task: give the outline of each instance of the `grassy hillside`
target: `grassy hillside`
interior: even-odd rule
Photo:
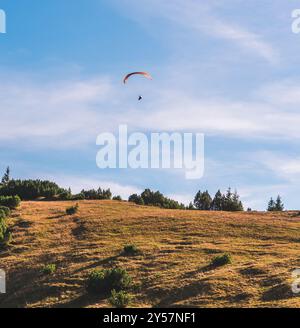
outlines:
[[[226,213],[162,210],[155,208],[140,207],[132,204],[107,201],[81,201],[78,213],[72,216],[65,216],[65,209],[70,206],[70,202],[24,202],[9,221],[13,232],[13,242],[7,250],[0,252],[0,268],[5,269],[8,275],[8,290],[6,295],[0,295],[0,307],[108,307],[107,300],[92,298],[86,294],[84,286],[88,274],[94,269],[117,267],[126,268],[133,278],[134,285],[131,292],[134,297],[133,306],[140,307],[167,307],[171,306],[222,307],[238,306],[249,307],[300,307],[300,297],[293,296],[291,289],[291,271],[296,268],[300,268],[300,218],[293,213]],[[215,255],[230,253],[233,260],[232,264],[216,268],[208,266]],[[120,254],[125,244],[135,244],[142,250],[142,254],[135,257],[125,257]],[[44,276],[40,271],[42,266],[49,263],[56,263],[58,272],[51,276]]]

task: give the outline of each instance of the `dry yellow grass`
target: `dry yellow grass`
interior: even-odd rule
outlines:
[[[8,276],[7,295],[0,295],[0,307],[108,307],[107,300],[91,298],[85,292],[84,283],[90,271],[96,268],[122,267],[128,270],[134,281],[134,285],[131,293],[134,297],[133,307],[234,307],[300,307],[300,298],[291,293],[291,272],[300,266],[300,218],[293,213],[233,213],[163,210],[157,208],[141,207],[124,202],[100,201],[81,201],[79,205],[79,212],[73,216],[65,216],[65,209],[70,206],[71,202],[24,202],[9,221],[13,232],[13,243],[8,249],[0,253],[0,267],[6,271]],[[208,266],[212,258],[222,253],[231,253],[233,260],[233,264],[213,269]],[[136,244],[144,253],[135,257],[124,257],[120,254],[125,244]],[[50,263],[57,264],[57,272],[51,276],[46,276],[40,273],[41,266]]]

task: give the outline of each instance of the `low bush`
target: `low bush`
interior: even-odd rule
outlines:
[[[74,206],[72,206],[66,209],[66,214],[69,215],[73,215],[77,213],[79,209],[79,205],[77,204]]]
[[[12,240],[12,233],[10,231],[6,230],[6,231],[1,241],[1,238],[0,240],[0,244],[3,246],[9,246]]]
[[[124,246],[123,253],[121,253],[125,256],[135,256],[141,254],[141,252],[138,248],[137,246],[132,244],[133,245],[128,245]]]
[[[72,194],[68,191],[64,191],[60,194],[59,194],[58,198],[60,199],[58,200],[67,201],[72,199]]]
[[[86,288],[89,293],[94,294],[102,294],[109,293],[113,290],[116,290],[118,292],[129,287],[130,287],[132,279],[129,275],[126,270],[119,268],[104,270],[95,270],[91,272],[88,278]]]
[[[41,270],[42,273],[46,275],[51,275],[55,273],[57,269],[56,265],[54,264],[46,264],[48,265],[44,265]]]
[[[5,219],[7,217],[5,212],[1,210],[0,211],[0,220]]]
[[[10,243],[12,239],[12,233],[8,230],[7,221],[6,223],[6,218],[5,216],[3,217],[0,216],[0,246],[8,246]],[[3,213],[2,211],[1,213]]]
[[[116,290],[112,290],[111,295],[110,299],[109,297],[109,302],[113,307],[118,308],[126,308],[130,303],[132,299],[132,298],[127,292],[123,291],[121,291],[117,292]]]
[[[82,200],[86,199],[85,198],[84,194],[80,194],[82,193],[78,194],[72,196],[72,200],[77,201]]]
[[[5,237],[5,235],[7,231],[7,226],[5,218],[1,218],[0,216],[0,242],[3,242]]]
[[[7,218],[10,214],[10,210],[9,208],[4,206],[0,206],[0,247],[9,245],[12,239],[12,235],[10,231],[8,230],[7,219]]]
[[[91,272],[88,278],[86,286],[87,291],[92,294],[96,294],[103,293],[103,292],[105,288],[105,271],[95,270]]]
[[[11,212],[9,208],[4,206],[0,206],[0,217],[2,212],[3,213],[4,213],[6,217],[10,216]]]
[[[20,204],[21,200],[19,196],[0,196],[0,206],[8,207],[10,209],[16,209]]]
[[[232,263],[232,259],[230,255],[231,254],[226,254],[218,256],[217,256],[213,258],[211,262],[211,266],[216,267],[218,267],[230,264]]]

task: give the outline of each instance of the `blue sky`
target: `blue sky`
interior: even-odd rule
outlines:
[[[246,206],[264,210],[270,196],[282,195],[287,208],[299,208],[300,156],[299,150],[300,136],[300,58],[300,36],[291,32],[291,11],[300,7],[300,0],[254,0],[246,2],[241,0],[77,0],[72,2],[68,0],[37,1],[33,0],[0,0],[0,6],[7,14],[7,34],[0,34],[0,143],[1,147],[0,170],[10,164],[14,178],[49,178],[77,192],[82,188],[111,187],[114,193],[126,197],[147,187],[160,190],[169,196],[185,202],[192,200],[197,190],[208,189],[213,195],[220,187],[223,191],[229,186],[238,190]],[[98,170],[95,160],[97,151],[96,138],[100,132],[116,131],[119,124],[128,124],[130,131],[157,132],[200,132],[206,135],[205,176],[200,180],[185,180],[185,171],[163,170]],[[133,82],[128,89],[122,85],[121,78],[129,71],[146,70],[152,73],[154,80],[150,83]],[[143,103],[137,103],[136,94],[143,92]]]

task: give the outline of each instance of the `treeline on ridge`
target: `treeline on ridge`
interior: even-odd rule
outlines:
[[[67,189],[62,188],[53,182],[40,180],[17,180],[11,179],[8,167],[0,183],[0,205],[14,208],[18,206],[20,200],[32,201],[37,200],[60,200],[64,201],[73,200],[112,200],[122,201],[121,196],[113,196],[110,189],[100,189],[83,190],[78,194],[72,194],[71,188]],[[166,209],[182,209],[210,211],[244,211],[244,207],[237,192],[232,192],[230,187],[224,195],[219,189],[213,199],[208,191],[198,191],[193,201],[187,207],[183,204],[164,196],[160,191],[152,191],[146,188],[140,195],[134,194],[129,197],[128,201],[139,205],[154,206]],[[268,211],[284,211],[284,206],[279,195],[275,203],[272,198],[269,202]]]
[[[239,211],[244,211],[244,207],[237,192],[238,191],[232,192],[231,188],[229,188],[226,193],[227,194],[222,194],[220,190],[218,190],[213,199],[210,195],[208,191],[203,192],[199,191],[196,195],[193,204],[189,204],[191,209],[196,208],[194,209],[209,211],[232,211],[230,212]]]
[[[153,206],[160,207],[166,209],[184,209],[186,208],[184,204],[180,204],[180,203],[176,201],[166,197],[161,193],[158,191],[154,192],[149,189],[147,189],[140,195],[134,194],[129,197],[129,202],[131,202],[135,203],[139,205]]]

